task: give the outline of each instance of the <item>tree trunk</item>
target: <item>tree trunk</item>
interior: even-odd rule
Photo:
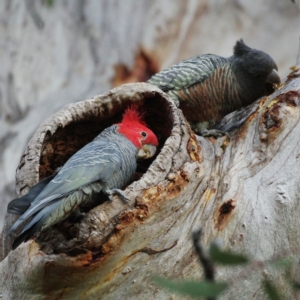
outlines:
[[[23,195],[35,183],[51,174],[75,152],[106,127],[120,120],[123,109],[132,102],[137,102],[147,110],[146,121],[159,137],[160,149],[154,160],[140,166],[136,179],[124,190],[131,201],[125,203],[116,197],[113,203],[104,198],[78,222],[64,222],[10,252],[11,241],[5,234],[17,216],[7,215],[0,246],[2,260],[0,264],[0,295],[6,299],[183,299],[151,283],[151,276],[155,274],[168,278],[201,280],[203,272],[193,249],[191,234],[193,229],[203,228],[202,244],[206,247],[213,239],[220,238],[226,249],[245,253],[255,260],[248,268],[217,268],[217,279],[230,281],[231,287],[221,299],[265,299],[261,282],[265,277],[272,279],[286,299],[300,299],[286,286],[282,273],[261,262],[298,254],[299,248],[299,172],[299,92],[300,86],[299,71],[295,70],[283,87],[268,98],[263,99],[246,109],[251,115],[244,124],[229,136],[215,140],[195,136],[181,113],[159,89],[147,84],[134,84],[124,85],[92,99],[67,106],[47,120],[36,132],[27,147],[17,170],[17,196]],[[244,36],[255,25],[272,24],[273,36],[266,39],[260,30],[248,38],[265,42],[265,50],[275,56],[282,50],[281,66],[288,63],[290,45],[287,33],[290,26],[297,28],[299,21],[295,12],[275,1],[263,6],[257,19],[248,17],[257,13],[258,5],[242,1],[216,3],[203,1],[200,6],[193,0],[178,5],[173,1],[164,2],[166,12],[154,21],[146,16],[148,0],[137,6],[132,2],[119,5],[120,12],[127,7],[136,12],[130,20],[130,37],[121,19],[115,17],[116,8],[99,1],[102,11],[107,12],[105,22],[98,24],[96,10],[91,1],[75,1],[70,4],[58,1],[52,12],[41,10],[46,30],[40,33],[41,41],[31,39],[42,62],[52,48],[59,53],[47,62],[45,72],[36,70],[26,55],[33,53],[32,48],[17,48],[27,59],[15,59],[12,70],[7,65],[2,69],[7,85],[1,104],[1,119],[1,150],[5,149],[0,161],[0,177],[13,179],[5,173],[16,156],[20,156],[22,146],[38,124],[59,107],[86,95],[131,80],[141,81],[161,67],[196,54],[210,52],[228,56],[237,36]],[[227,17],[222,21],[234,21],[233,36],[228,40],[221,23],[216,25],[215,19],[218,8]],[[103,33],[118,20],[119,37],[110,43]],[[227,129],[239,123],[242,111],[227,116],[222,126]],[[67,68],[59,59],[60,72],[51,69],[53,61],[62,55],[69,64]],[[45,101],[26,114],[35,98]],[[162,11],[160,0],[151,6],[150,12]],[[62,48],[55,50],[55,45],[61,45],[63,40],[69,51],[61,53]],[[7,189],[1,179],[0,187],[7,199]],[[139,61],[146,62],[146,67],[140,75]],[[45,74],[52,74],[56,79],[52,82]],[[35,26],[25,19],[24,27]],[[16,89],[23,81],[26,89]],[[11,9],[15,5],[7,3],[3,5]],[[199,33],[203,42],[199,51]],[[277,13],[268,13],[274,6]],[[68,17],[75,11],[74,20]],[[7,147],[12,140],[13,148]]]
[[[161,150],[144,175],[124,190],[131,200],[128,204],[116,198],[113,202],[106,201],[89,211],[80,222],[77,231],[71,225],[54,228],[36,238],[38,242],[30,240],[13,251],[0,263],[0,280],[3,299],[117,299],[168,299],[169,292],[154,285],[151,281],[151,275],[156,274],[164,277],[201,279],[202,272],[193,249],[191,235],[192,229],[203,228],[203,246],[216,238],[222,239],[226,248],[238,252],[246,253],[257,261],[264,261],[293,254],[298,251],[300,239],[298,234],[299,222],[299,138],[300,127],[299,90],[300,84],[299,71],[294,71],[285,85],[268,98],[262,99],[244,125],[230,135],[215,140],[195,136],[181,113],[159,89],[147,84],[132,84],[124,85],[92,99],[67,106],[45,122],[36,132],[22,158],[17,173],[17,188],[21,195],[27,188],[52,172],[83,144],[90,140],[103,128],[120,119],[120,112],[131,102],[139,102],[147,111],[147,122],[159,136]],[[218,269],[217,279],[229,280],[232,286],[222,299],[265,299],[260,281],[266,276],[275,280],[276,284],[287,299],[296,299],[292,291],[285,285],[281,275],[270,267],[257,267],[254,263],[250,268]],[[52,153],[61,148],[60,162]],[[5,223],[11,225],[11,216]],[[183,299],[175,294],[174,299]]]
[[[300,28],[299,10],[290,0],[282,1],[274,0],[266,1],[262,4],[261,0],[189,0],[185,1],[163,0],[110,0],[82,0],[62,1],[54,0],[52,6],[45,5],[49,0],[5,0],[0,2],[1,21],[0,26],[1,56],[0,83],[0,183],[1,204],[5,207],[15,195],[15,172],[19,159],[32,135],[44,120],[67,104],[93,97],[123,83],[145,81],[154,73],[183,59],[206,53],[212,53],[227,57],[232,55],[232,48],[238,38],[243,38],[249,46],[260,49],[271,55],[277,63],[282,78],[287,75],[288,69],[294,62],[297,51],[298,31],[289,28]],[[2,230],[5,213],[4,208],[0,213],[0,231]]]

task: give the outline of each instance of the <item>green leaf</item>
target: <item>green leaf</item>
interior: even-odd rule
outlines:
[[[291,261],[288,259],[283,259],[281,260],[275,261],[271,263],[271,265],[276,267],[277,268],[290,268],[291,266]]]
[[[300,290],[300,283],[293,278],[292,277],[290,273],[288,272],[286,272],[285,276],[286,276],[285,278],[291,287],[295,290]]]
[[[198,281],[200,282],[194,281],[182,281],[184,282],[173,281],[156,276],[151,279],[156,283],[161,286],[170,290],[181,294],[190,296],[194,298],[205,297],[216,297],[220,295],[228,286],[228,284],[224,282],[220,282]]]
[[[288,264],[285,271],[285,278],[289,285],[295,290],[299,291],[300,289],[300,282],[295,280],[291,274],[291,272],[292,262],[287,259],[285,260],[289,263]]]
[[[211,259],[216,263],[218,263],[224,265],[236,265],[245,264],[249,262],[248,258],[245,256],[240,254],[236,254],[226,251],[222,251],[216,243],[212,243],[211,242],[209,251],[210,253]]]
[[[53,7],[54,3],[54,0],[44,0],[44,1],[48,7]]]
[[[293,289],[298,290],[300,290],[300,283],[296,281],[292,280],[290,283]]]
[[[281,300],[281,298],[275,287],[269,280],[265,280],[264,283],[264,289],[270,300]]]

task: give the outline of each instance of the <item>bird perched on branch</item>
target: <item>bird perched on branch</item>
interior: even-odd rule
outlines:
[[[137,165],[136,161],[146,159],[151,157],[155,154],[158,143],[157,137],[146,125],[143,120],[141,113],[139,113],[136,106],[132,106],[125,111],[122,122],[105,129],[93,140],[73,155],[64,165],[56,175],[42,181],[33,187],[25,196],[11,201],[8,206],[8,212],[23,215],[14,223],[9,232],[10,236],[13,233],[30,218],[32,217],[31,221],[25,226],[13,243],[13,250],[21,243],[28,240],[38,231],[42,231],[58,222],[67,218],[79,206],[86,203],[90,199],[94,193],[104,192],[111,200],[113,195],[119,195],[122,199],[128,200],[124,194],[120,189],[126,185],[135,173]]]
[[[274,90],[276,86],[280,84],[280,78],[277,73],[278,68],[275,62],[269,55],[262,51],[250,48],[242,40],[238,40],[233,49],[233,56],[226,58],[211,54],[207,54],[191,58],[180,62],[154,75],[148,82],[158,87],[170,95],[173,100],[179,105],[188,121],[193,123],[197,123],[195,130],[205,135],[207,129],[221,120],[224,116],[233,111],[250,104],[262,96],[271,94]]]

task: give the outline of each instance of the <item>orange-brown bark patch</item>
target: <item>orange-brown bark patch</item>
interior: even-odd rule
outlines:
[[[199,144],[197,142],[194,134],[192,133],[188,142],[187,146],[187,150],[191,159],[191,160],[200,162],[202,161],[201,148]]]
[[[120,225],[125,226],[133,222],[135,217],[135,215],[134,211],[126,211],[122,213],[118,216],[119,224],[116,226],[120,228]]]
[[[204,195],[204,199],[205,203],[209,202],[215,194],[216,193],[216,189],[214,188],[209,188],[205,190]]]
[[[188,184],[189,180],[189,177],[187,173],[182,170],[179,172],[174,180],[170,181],[166,188],[166,198],[168,199],[172,198],[177,197]]]
[[[219,230],[221,230],[225,228],[225,227],[228,223],[233,213],[234,209],[236,206],[235,201],[231,199],[222,204],[220,208],[218,209],[217,214],[217,221],[215,227]]]
[[[156,63],[155,59],[151,58],[149,54],[148,55],[144,49],[140,49],[139,53],[136,54],[133,66],[131,70],[126,66],[122,64],[115,65],[115,75],[112,81],[112,86],[114,87],[119,86],[126,83],[135,82],[144,82],[151,78],[151,76],[160,71]]]

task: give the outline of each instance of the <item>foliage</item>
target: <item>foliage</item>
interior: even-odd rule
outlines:
[[[53,7],[54,5],[54,0],[43,0],[44,3],[49,7]]]
[[[187,295],[197,299],[200,297],[217,297],[227,288],[228,284],[223,282],[211,282],[204,280],[200,282],[192,281],[185,281],[181,282],[169,280],[157,276],[153,278],[153,281],[163,287],[175,292],[179,293],[183,295]]]
[[[154,282],[159,285],[176,293],[184,295],[196,299],[206,297],[207,300],[213,300],[218,298],[222,292],[231,287],[229,282],[221,282],[215,281],[215,274],[208,276],[211,271],[215,272],[215,265],[222,265],[226,267],[231,267],[239,265],[260,265],[258,272],[263,270],[266,266],[274,267],[284,271],[284,278],[289,285],[295,292],[300,291],[300,282],[298,282],[291,276],[291,270],[293,265],[290,259],[279,259],[272,261],[256,263],[243,254],[239,254],[228,251],[221,250],[220,246],[214,241],[212,241],[206,254],[200,242],[201,232],[200,230],[193,233],[193,239],[195,250],[201,263],[204,273],[204,280],[200,281],[192,281],[188,280],[179,282],[177,281],[165,279],[157,276],[153,278]],[[278,291],[278,287],[268,278],[265,278],[262,283],[264,291],[269,300],[282,300],[283,298]]]
[[[231,266],[229,265],[236,265],[245,264],[249,262],[248,258],[244,255],[236,254],[234,254],[228,251],[221,251],[219,247],[216,243],[213,242],[210,244],[209,253],[212,261],[219,264]]]
[[[270,300],[278,300],[282,299],[279,294],[277,290],[273,284],[268,280],[265,280],[264,283],[264,289]]]

